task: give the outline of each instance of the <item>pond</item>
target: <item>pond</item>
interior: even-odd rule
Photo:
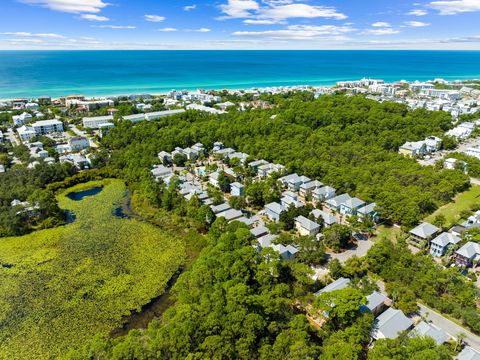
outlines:
[[[93,196],[101,192],[104,189],[101,187],[95,187],[82,191],[72,192],[66,195],[69,199],[76,201],[79,201],[86,197],[91,196]]]

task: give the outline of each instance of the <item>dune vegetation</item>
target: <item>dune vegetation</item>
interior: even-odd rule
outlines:
[[[57,357],[68,348],[79,346],[97,335],[105,335],[122,324],[122,318],[164,292],[167,282],[185,261],[185,243],[179,236],[133,218],[123,218],[115,216],[115,210],[128,194],[124,182],[117,180],[104,180],[75,186],[60,193],[57,197],[61,208],[75,214],[75,221],[64,226],[38,231],[25,236],[0,239],[0,358],[16,359]],[[95,187],[102,187],[102,192],[76,201],[66,197],[70,193]]]

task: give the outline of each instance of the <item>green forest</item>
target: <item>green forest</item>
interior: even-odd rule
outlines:
[[[338,193],[347,192],[366,201],[376,202],[382,215],[388,221],[400,223],[407,228],[413,227],[416,223],[442,205],[448,202],[459,192],[466,190],[469,185],[468,177],[461,172],[422,167],[415,160],[403,157],[396,153],[400,145],[407,141],[416,141],[431,135],[440,136],[453,125],[447,113],[422,110],[409,111],[406,105],[391,103],[378,103],[359,96],[351,97],[335,95],[307,101],[280,99],[275,109],[234,112],[219,116],[198,112],[190,112],[154,122],[145,122],[134,125],[128,122],[121,122],[102,142],[113,151],[108,165],[121,170],[124,176],[131,181],[137,181],[147,176],[149,167],[158,162],[157,153],[162,150],[171,151],[177,146],[184,147],[200,142],[210,149],[216,140],[258,158],[286,165],[289,171],[316,178],[336,188]]]

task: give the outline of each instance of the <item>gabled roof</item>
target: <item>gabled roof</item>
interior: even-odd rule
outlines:
[[[314,230],[319,229],[320,225],[315,222],[310,220],[307,218],[303,216],[299,216],[295,218],[295,221],[300,224],[301,227],[309,231],[313,231]]]
[[[439,231],[439,228],[429,223],[424,222],[416,227],[414,229],[410,230],[410,234],[420,237],[425,239],[433,235]]]
[[[224,203],[217,205],[213,205],[210,207],[212,211],[216,214],[218,214],[224,211],[231,209],[230,205],[226,203]]]
[[[274,213],[279,214],[286,209],[280,204],[276,202],[273,202],[266,205],[265,204],[265,209],[266,209]]]
[[[331,225],[337,223],[339,223],[338,219],[334,216],[328,213],[318,209],[314,209],[311,213],[317,219],[320,217],[322,217],[324,221],[325,225]]]
[[[361,207],[365,205],[365,202],[355,197],[354,197],[345,201],[343,204],[344,205],[349,208],[352,209],[356,209]]]
[[[453,234],[444,232],[431,241],[433,245],[434,244],[438,245],[442,247],[448,246],[450,244],[456,244],[461,241],[461,239]]]
[[[242,188],[244,188],[244,185],[238,182],[234,182],[230,184],[231,187]]]
[[[263,226],[259,226],[252,229],[250,231],[254,237],[258,238],[259,237],[265,235],[267,235],[269,232],[268,228],[267,228]]]
[[[222,212],[218,214],[217,213],[217,217],[225,217],[225,218],[227,221],[237,219],[243,217],[243,213],[241,211],[234,209],[229,209],[227,210]]]
[[[345,193],[346,194],[342,194],[335,197],[326,201],[327,204],[337,207],[341,204],[345,202],[349,199],[351,198],[349,194]]]
[[[300,186],[300,188],[306,190],[322,187],[323,185],[323,183],[317,180],[312,180],[314,181],[311,181],[304,183]]]
[[[391,308],[389,308],[375,319],[375,327],[377,331],[377,339],[383,337],[378,335],[379,332],[381,334],[386,338],[394,339],[397,338],[400,332],[407,330],[414,324],[410,319],[406,317],[402,311]]]
[[[433,338],[438,345],[440,345],[446,342],[449,336],[446,332],[424,321],[422,321],[412,330],[411,334],[414,336],[427,336]]]
[[[480,352],[479,352],[472,348],[468,346],[466,346],[459,355],[458,354],[457,360],[480,360]]]
[[[365,306],[371,311],[372,311],[379,306],[385,303],[385,301],[389,299],[388,298],[382,294],[378,292],[375,291],[366,298],[367,299],[367,303]]]
[[[357,210],[358,213],[364,215],[370,214],[374,212],[375,212],[376,205],[375,203],[371,203],[362,207]]]
[[[341,277],[318,291],[313,295],[318,296],[321,294],[325,292],[330,292],[343,289],[349,286],[350,284],[350,279]]]

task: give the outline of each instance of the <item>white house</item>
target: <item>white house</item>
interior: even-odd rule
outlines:
[[[230,184],[231,194],[233,196],[243,196],[244,194],[244,185],[240,184],[242,183],[235,182]]]
[[[61,132],[64,130],[62,122],[58,120],[53,119],[51,120],[46,120],[38,121],[32,124],[32,126],[35,131],[38,135],[43,135],[55,132]]]
[[[82,136],[78,136],[69,139],[68,142],[69,148],[70,146],[71,151],[80,151],[86,149],[90,147],[90,143],[88,139],[88,138]]]
[[[320,225],[315,222],[310,220],[304,216],[300,216],[295,218],[295,226],[300,235],[305,236],[313,236],[317,234],[320,230]]]
[[[12,116],[13,122],[15,126],[21,126],[31,121],[32,119],[32,115],[26,112],[23,113],[19,115]]]
[[[24,125],[17,129],[17,131],[22,141],[29,141],[29,140],[37,135],[33,127],[32,127]]]
[[[100,125],[102,125],[110,123],[114,120],[112,114],[107,116],[89,117],[85,117],[82,119],[83,125],[86,128],[95,129],[99,129]]]

